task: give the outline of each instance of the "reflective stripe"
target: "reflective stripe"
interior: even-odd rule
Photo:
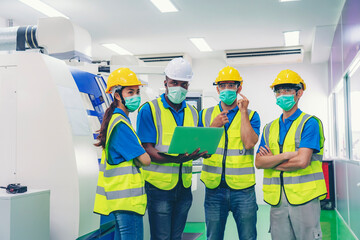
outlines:
[[[280,183],[280,178],[266,178],[264,177],[263,181],[263,185],[269,185],[273,184],[274,185],[280,185],[281,181]]]
[[[115,191],[111,191],[106,193],[103,187],[99,187],[98,185],[97,190],[97,192],[96,193],[103,196],[106,196],[107,200],[112,200],[117,199],[134,197],[143,195],[145,194],[145,190],[144,187],[129,189]]]
[[[316,154],[312,154],[311,161],[322,161],[323,157],[322,155]]]
[[[130,126],[131,124],[128,120],[128,119],[121,115],[119,115],[119,116],[115,118],[109,128],[109,134],[113,129],[114,125],[118,123],[121,119],[128,123]]]
[[[249,117],[250,115],[252,111],[252,110],[248,109],[247,111]],[[249,120],[251,120],[250,118]]]
[[[253,167],[250,167],[246,168],[226,168],[225,170],[225,174],[228,175],[244,175],[253,174],[255,173],[255,169]]]
[[[305,114],[302,118],[296,130],[295,135],[295,151],[298,151],[299,150],[301,135],[304,124],[306,120],[310,117],[312,116],[308,114]]]
[[[269,142],[270,128],[272,125],[274,121],[271,122],[265,126],[264,134],[265,136],[264,135],[265,145],[267,145],[269,148],[269,145],[270,147]]]
[[[250,168],[226,168],[225,170],[225,174],[228,175],[244,175],[253,174],[255,173],[255,169],[252,167],[248,167]],[[203,165],[202,171],[203,171],[216,174],[222,174],[222,167],[218,167],[207,165]]]
[[[156,149],[158,144],[159,145],[162,145],[163,139],[162,140],[163,134],[163,130],[161,120],[161,112],[158,101],[159,100],[155,99],[151,101],[153,104],[155,109],[156,119],[156,123],[155,123],[158,129],[158,138],[157,145],[155,147]]]
[[[320,180],[324,179],[323,173],[321,172],[317,172],[312,174],[300,176],[294,177],[284,177],[284,184],[297,184],[309,182],[313,181]]]
[[[310,182],[324,179],[323,173],[322,172],[319,172],[315,173],[306,175],[291,177],[285,177],[283,178],[284,184],[298,184]],[[264,178],[263,185],[280,185],[280,178]]]
[[[123,115],[119,114],[119,116],[118,116],[112,121],[110,126],[108,127],[107,134],[111,133],[116,124],[121,120],[125,121],[126,122],[131,126],[131,124],[128,119],[126,119]],[[106,144],[107,143],[109,139],[107,136],[106,140]]]
[[[182,173],[188,174],[186,173],[192,173],[192,166],[184,166],[183,164],[182,169]]]
[[[204,127],[210,127],[211,120],[211,116],[214,110],[214,107],[210,107],[212,108],[208,108],[205,114],[205,124],[206,126]]]
[[[158,151],[163,152],[168,152],[169,146],[165,145],[157,145],[156,148]]]
[[[171,174],[180,172],[179,171],[179,166],[172,166],[160,165],[152,164],[148,166],[144,166],[143,169],[149,171],[161,173],[166,173]]]
[[[203,164],[202,171],[203,171],[211,173],[220,174],[222,173],[222,169],[221,167],[217,167]]]
[[[100,172],[104,172],[106,168],[106,165],[101,163],[99,165],[99,170]]]
[[[140,171],[137,167],[133,166],[129,166],[125,167],[119,167],[112,169],[105,170],[104,175],[104,177],[113,177],[122,175],[131,174],[136,174],[140,173]]]
[[[198,123],[198,115],[195,109],[193,109],[195,108],[187,104],[187,106],[191,111],[194,123],[194,126],[197,127]],[[185,115],[185,110],[184,113]],[[185,116],[184,117],[185,119]]]
[[[253,155],[254,153],[254,149],[241,149],[243,150],[237,149],[227,149],[227,156],[238,156]],[[222,148],[217,148],[216,153],[214,154],[218,154],[222,155],[224,151],[224,149]]]

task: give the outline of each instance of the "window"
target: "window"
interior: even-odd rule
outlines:
[[[344,99],[345,99],[343,83],[345,81],[341,80],[336,88],[335,93],[335,138],[336,152],[336,156],[339,158],[346,159],[347,157],[347,153],[346,128],[345,121],[346,123],[345,112],[345,104]]]
[[[350,98],[350,102],[349,106],[350,110],[350,128],[351,138],[350,138],[352,143],[351,146],[352,146],[351,151],[352,154],[351,159],[354,160],[360,160],[360,113],[359,109],[360,99],[360,68],[358,68],[354,74],[352,74],[349,81],[350,85],[350,92],[349,90]]]

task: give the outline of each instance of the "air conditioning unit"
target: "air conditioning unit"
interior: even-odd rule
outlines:
[[[293,47],[289,47],[267,48],[249,49],[237,50],[225,50],[226,56],[226,60],[227,64],[232,65],[263,65],[270,64],[293,63],[299,63],[303,62],[304,51],[302,46],[297,46]]]
[[[188,54],[182,53],[170,53],[168,54],[156,54],[144,55],[140,55],[136,56],[138,59],[147,65],[162,66],[166,66],[168,62],[175,58],[182,57],[187,60],[191,65],[191,58]]]

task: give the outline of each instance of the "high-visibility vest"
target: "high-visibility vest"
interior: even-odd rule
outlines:
[[[319,125],[320,133],[320,153],[312,153],[310,165],[304,169],[300,169],[292,172],[285,172],[272,169],[265,169],[263,183],[264,201],[273,206],[278,205],[280,201],[281,189],[281,185],[283,185],[288,202],[293,205],[300,205],[319,197],[320,197],[320,201],[326,197],[327,192],[322,169],[322,164],[324,140],[323,126],[321,120],[314,116],[302,113],[292,124],[286,135],[282,148],[279,144],[279,135],[280,129],[279,122],[279,118],[266,125],[263,132],[265,143],[270,149],[273,154],[277,155],[283,152],[293,152],[299,150],[301,136],[305,123],[311,118],[316,119]]]
[[[178,184],[180,167],[182,171],[182,179],[183,185],[186,189],[191,186],[192,170],[192,161],[188,161],[180,164],[176,163],[159,163],[151,162],[150,166],[143,167],[144,176],[146,181],[158,188],[164,190],[171,190]],[[161,152],[168,152],[169,146],[175,129],[177,125],[173,115],[170,110],[164,107],[161,97],[148,102],[152,113],[153,120],[157,134],[155,148]],[[188,126],[192,127],[197,126],[198,120],[198,114],[195,108],[187,104],[187,105],[184,109],[184,119],[183,126]]]
[[[143,215],[145,214],[147,199],[144,186],[144,180],[143,175],[138,167],[135,165],[133,160],[123,162],[116,165],[111,165],[107,163],[109,140],[111,138],[111,134],[116,125],[120,123],[126,124],[134,133],[137,136],[130,123],[127,118],[120,114],[113,114],[108,126],[105,149],[102,152],[101,162],[99,168],[98,184],[96,194],[94,208],[94,212],[103,215],[109,215],[112,211],[122,210],[131,211]],[[139,145],[141,143],[138,137]]]
[[[203,160],[203,165],[201,175],[201,179],[208,189],[213,189],[219,186],[223,170],[223,166],[225,166],[224,173],[225,171],[225,180],[228,186],[233,189],[244,189],[253,186],[255,183],[254,156],[254,149],[245,149],[241,137],[241,113],[238,111],[227,130],[225,129],[215,154],[214,154],[209,158]],[[209,127],[217,115],[221,113],[219,105],[203,110],[202,116],[203,126]],[[250,110],[248,110],[249,119],[251,120],[255,112]]]

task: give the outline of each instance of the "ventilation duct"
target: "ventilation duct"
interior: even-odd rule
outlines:
[[[69,60],[76,59],[79,61],[91,62],[91,38],[89,32],[74,24],[68,19],[61,17],[54,17],[52,18],[39,18],[37,26],[14,27],[0,28],[0,51],[24,51],[30,49],[40,49],[47,54],[56,58],[64,60]]]
[[[9,51],[13,50],[20,51],[24,51],[27,49],[35,49],[40,48],[38,44],[36,36],[37,26],[26,26],[22,27],[14,27],[0,28],[0,51]]]
[[[297,46],[295,47],[268,48],[251,49],[237,50],[229,50],[225,51],[226,55],[226,60],[227,64],[232,65],[258,65],[269,64],[292,63],[299,63],[303,61],[304,52],[302,46]]]
[[[175,58],[183,57],[185,59],[191,63],[191,59],[189,55],[182,53],[172,53],[168,54],[158,54],[146,55],[142,55],[136,56],[137,58],[148,65],[165,65],[170,61]]]

